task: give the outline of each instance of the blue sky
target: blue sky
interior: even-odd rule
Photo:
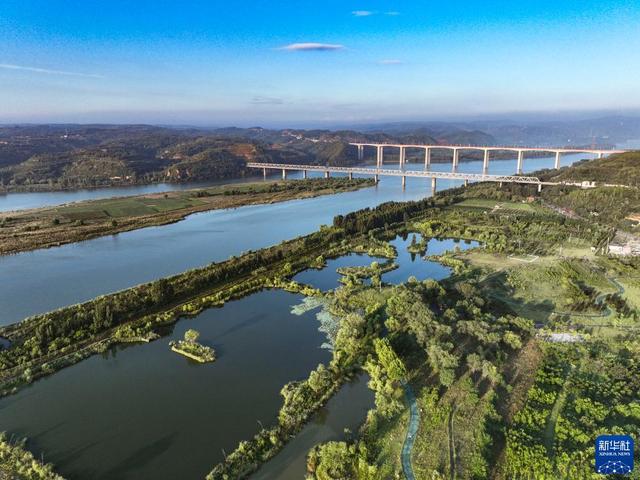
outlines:
[[[0,122],[30,121],[133,122],[221,125],[282,125],[450,118],[533,111],[624,110],[640,108],[640,1],[546,1],[344,1],[215,1],[2,0],[0,16]]]

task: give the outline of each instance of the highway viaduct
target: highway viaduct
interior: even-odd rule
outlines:
[[[461,151],[483,151],[483,172],[488,173],[490,157],[490,152],[503,151],[515,152],[518,156],[516,174],[520,176],[523,172],[525,153],[532,152],[543,152],[555,154],[555,168],[559,170],[561,154],[572,153],[584,153],[593,154],[601,158],[605,155],[624,152],[624,150],[579,148],[535,147],[499,146],[442,145],[397,144],[381,143],[360,143],[354,142],[349,145],[357,147],[358,159],[363,161],[365,147],[375,148],[376,154],[376,164],[378,168],[382,168],[385,148],[397,149],[399,153],[399,165],[402,170],[406,162],[406,149],[417,149],[424,150],[424,160],[425,170],[429,170],[431,163],[431,152],[436,149],[450,150],[452,154],[452,167],[454,171],[458,166]]]
[[[462,180],[466,186],[469,181],[476,182],[518,183],[524,184],[537,185],[539,190],[545,185],[553,185],[557,183],[543,182],[539,178],[530,176],[475,174],[471,173],[424,171],[420,170],[404,170],[364,167],[319,166],[250,162],[245,165],[250,168],[262,169],[265,179],[269,170],[281,170],[283,179],[287,179],[287,171],[303,171],[303,178],[307,178],[309,172],[320,172],[324,173],[325,178],[329,178],[331,173],[343,173],[352,178],[354,174],[367,175],[372,175],[377,182],[380,176],[393,176],[402,178],[402,187],[406,187],[406,177],[431,178],[432,193],[436,193],[437,179]]]

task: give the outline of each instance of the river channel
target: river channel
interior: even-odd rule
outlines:
[[[389,201],[403,201],[423,198],[431,194],[430,180],[409,178],[403,191],[398,177],[382,177],[378,186],[353,192],[274,204],[252,206],[194,214],[179,223],[144,229],[53,248],[0,257],[0,324],[9,324],[31,315],[91,299],[97,296],[224,259],[251,249],[257,249],[317,230],[322,224],[331,224],[334,216]],[[516,166],[516,160],[493,161],[489,169],[492,174],[514,173]],[[532,158],[525,161],[525,172],[553,166],[554,158]],[[481,173],[482,162],[472,161],[460,163],[459,171]],[[454,187],[460,182],[439,180],[438,189]],[[565,155],[563,165],[582,159],[585,155]],[[433,170],[450,171],[450,164],[433,164]],[[407,169],[420,169],[420,164],[409,164]]]
[[[304,296],[277,290],[266,290],[200,313],[196,318],[180,320],[169,334],[154,342],[116,347],[33,383],[16,394],[0,399],[0,427],[12,436],[29,438],[28,448],[54,465],[67,479],[200,479],[243,439],[251,438],[260,425],[273,425],[281,403],[280,390],[287,381],[304,379],[313,368],[330,360],[330,350],[322,347],[327,339],[321,331],[318,308],[294,311],[303,302]],[[352,383],[346,384],[287,447],[284,452],[266,465],[256,478],[302,478],[306,453],[315,443],[343,438],[345,428],[355,430],[365,419],[367,410],[374,405],[363,376]],[[442,278],[448,274],[448,269],[408,253],[409,237],[395,239],[400,283],[411,275],[423,278]],[[201,332],[200,342],[215,349],[219,358],[213,363],[199,364],[170,351],[169,342],[181,338],[189,327]],[[334,288],[337,266],[366,265],[372,257],[345,255],[318,272],[331,279],[326,288]],[[434,253],[459,246],[469,248],[477,244],[431,239],[428,246]]]

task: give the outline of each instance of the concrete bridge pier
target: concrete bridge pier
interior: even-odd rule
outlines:
[[[431,182],[432,195],[435,195],[437,192],[437,179],[436,177],[432,177]]]
[[[483,167],[483,173],[487,174],[486,173],[488,172],[489,164],[489,150],[487,149],[484,150]]]
[[[402,189],[404,190],[406,187],[406,176],[402,176]]]
[[[349,172],[348,176],[349,180],[353,180],[353,173],[351,172]]]
[[[555,170],[560,169],[561,152],[560,151],[556,151],[555,154]]]
[[[602,159],[604,155],[603,152],[599,152],[598,155],[597,159],[598,157],[598,159]]]
[[[286,169],[282,169],[282,179],[285,180],[287,179],[287,171]]]
[[[470,180],[466,179],[464,181],[464,187],[468,187],[469,183],[469,181]]]
[[[377,174],[374,175],[374,180],[377,185],[379,181],[379,175]]]
[[[538,184],[537,189],[537,190],[539,194],[542,190],[542,184],[540,184],[542,183]]]
[[[459,162],[459,149],[455,148],[453,150],[453,170],[457,169]]]
[[[425,170],[429,170],[430,169],[431,161],[431,149],[427,147],[426,149],[425,147]]]
[[[520,175],[522,174],[523,170],[524,155],[524,151],[522,150],[518,150],[517,169],[517,174]]]
[[[405,166],[406,160],[406,151],[405,147],[400,146],[399,157],[399,166],[401,170],[403,170]]]
[[[263,179],[265,179],[266,181],[267,175],[267,169],[265,168],[263,168]]]
[[[358,160],[363,160],[364,154],[364,146],[362,145],[358,145],[357,148],[357,156]]]
[[[384,147],[382,145],[378,145],[380,146],[377,146],[377,154],[376,159],[378,168],[381,168],[383,164],[384,151]]]
[[[330,177],[330,173],[327,169],[327,171],[325,171],[324,177],[325,179],[329,179]]]
[[[303,170],[303,179],[307,179],[308,177],[308,172],[307,170]]]

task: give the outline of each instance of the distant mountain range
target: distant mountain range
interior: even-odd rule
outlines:
[[[640,147],[640,116],[606,116],[592,119],[566,120],[551,121],[547,120],[537,121],[533,120],[525,121],[493,120],[458,122],[409,122],[387,123],[354,127],[364,132],[384,132],[397,135],[407,135],[413,132],[419,132],[436,137],[455,138],[458,132],[463,143],[468,137],[481,139],[483,134],[487,136],[487,145],[492,137],[497,144],[506,145],[539,146],[580,146],[593,145],[610,147],[615,146],[623,146],[631,141],[630,148],[636,146]]]
[[[351,165],[358,162],[355,148],[349,142],[480,145],[529,145],[580,146],[595,145],[606,147],[640,138],[640,117],[607,117],[600,119],[519,124],[501,121],[456,123],[438,122],[408,122],[361,126],[357,129],[329,130],[242,128],[231,127],[210,129],[190,127],[166,127],[142,125],[20,125],[0,126],[0,188],[7,190],[49,190],[144,183],[202,181],[239,177],[256,174],[244,168],[248,161],[281,163]],[[433,161],[450,161],[445,152],[434,152]],[[409,152],[409,159],[420,152]]]

